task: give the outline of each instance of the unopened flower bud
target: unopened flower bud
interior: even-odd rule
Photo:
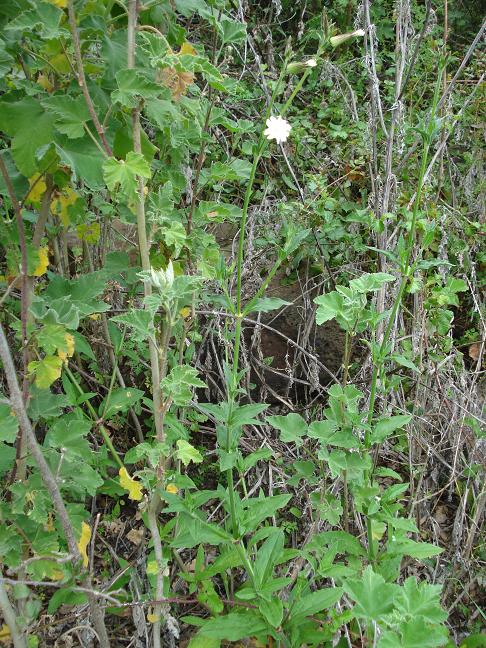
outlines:
[[[359,29],[352,32],[337,35],[330,38],[330,45],[334,48],[344,43],[352,38],[357,37],[361,37],[365,35],[365,31],[363,29]]]

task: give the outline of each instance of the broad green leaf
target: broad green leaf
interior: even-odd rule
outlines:
[[[395,542],[390,542],[388,545],[388,551],[390,555],[406,555],[418,559],[423,559],[432,557],[438,555],[444,551],[442,548],[432,544],[423,542],[418,542],[408,539],[404,541],[399,540]]]
[[[224,43],[234,43],[242,41],[246,39],[246,24],[241,22],[232,20],[226,17],[223,17],[220,22],[220,26],[222,33],[222,38]]]
[[[292,303],[279,298],[273,298],[265,297],[254,300],[251,300],[249,304],[244,308],[244,314],[247,314],[251,312],[268,312],[282,308],[284,306],[290,305]]]
[[[378,643],[378,648],[432,648],[444,646],[448,643],[448,633],[446,628],[442,626],[429,624],[420,617],[409,621],[405,621],[399,624],[398,629],[399,633],[391,632],[385,632]]]
[[[309,431],[308,436],[312,438],[316,438],[320,440],[323,445],[329,445],[348,449],[360,447],[359,439],[349,430],[336,429],[336,425],[334,421],[330,420],[328,421],[313,422],[309,427]]]
[[[125,69],[119,71],[116,75],[118,89],[112,92],[112,97],[113,101],[129,108],[134,108],[138,105],[140,98],[151,99],[156,98],[162,91],[161,86],[149,79],[141,73],[133,69]]]
[[[37,151],[52,140],[54,131],[53,126],[55,117],[44,110],[39,101],[33,98],[27,97],[15,103],[0,102],[0,129],[12,137],[11,149],[13,158],[20,172],[27,177],[31,177],[37,169],[36,156]]]
[[[447,618],[447,614],[440,604],[442,585],[431,585],[425,582],[418,583],[414,577],[409,577],[405,581],[398,593],[395,600],[395,607],[404,617],[415,618],[419,616],[423,617],[428,623],[443,623]]]
[[[126,412],[138,402],[146,393],[142,390],[131,388],[119,388],[113,390],[102,402],[99,407],[98,413],[106,420],[111,418],[117,414]]]
[[[143,341],[149,339],[150,335],[153,334],[153,315],[148,309],[134,309],[124,314],[113,317],[110,321],[130,327],[131,331],[130,335],[137,341]]]
[[[273,531],[259,549],[254,564],[254,569],[255,577],[259,585],[264,585],[266,581],[272,574],[274,566],[276,565],[284,547],[284,534],[281,528]]]
[[[187,365],[179,365],[172,368],[168,375],[161,382],[161,387],[165,394],[173,399],[174,404],[178,406],[185,406],[190,403],[193,397],[193,388],[207,388],[207,386],[198,376],[198,371],[194,368]]]
[[[295,602],[291,608],[291,617],[293,625],[298,621],[302,621],[305,617],[312,616],[332,607],[341,598],[343,591],[341,587],[335,587],[320,590],[304,596]]]
[[[68,415],[59,419],[50,427],[46,436],[45,444],[52,447],[65,450],[74,456],[82,457],[89,462],[92,451],[86,438],[92,428],[89,420],[76,418],[71,415]]]
[[[360,277],[349,282],[349,286],[356,292],[365,294],[366,293],[375,291],[381,288],[382,285],[389,282],[395,281],[397,279],[393,275],[386,273],[365,273]]]
[[[375,424],[373,429],[372,438],[374,443],[380,443],[398,429],[402,428],[412,420],[412,415],[397,415],[395,416],[381,417]]]
[[[42,360],[29,362],[28,369],[31,374],[35,376],[35,385],[40,389],[48,389],[61,375],[63,360],[57,356],[45,356]]]
[[[149,164],[143,155],[139,153],[129,152],[125,160],[117,160],[114,158],[109,158],[103,165],[103,172],[106,184],[110,191],[115,191],[118,186],[128,199],[136,200],[137,196],[137,177],[150,178],[151,173]]]
[[[314,301],[318,306],[316,313],[316,323],[320,325],[335,318],[343,312],[343,297],[337,292],[334,291],[315,298]]]
[[[211,619],[204,624],[199,632],[200,635],[222,640],[233,641],[238,641],[241,639],[257,635],[265,631],[267,626],[264,620],[255,612],[248,610],[243,610],[236,612],[232,612],[227,615]]]
[[[0,402],[0,441],[11,443],[15,442],[18,430],[18,420],[9,403]]]
[[[267,420],[273,427],[280,431],[280,438],[284,443],[295,442],[299,447],[302,443],[302,437],[307,433],[308,427],[304,419],[299,414],[291,413],[285,416],[276,415],[268,417]]]
[[[6,50],[5,42],[2,40],[0,40],[0,75],[5,76],[11,69],[14,62],[14,59]]]
[[[272,627],[277,628],[281,625],[283,617],[283,605],[281,600],[277,597],[274,597],[267,601],[264,599],[260,600],[258,604],[259,610],[265,619]]]
[[[87,136],[74,140],[70,139],[66,136],[58,136],[54,147],[62,163],[70,167],[74,175],[74,180],[81,180],[92,189],[99,189],[104,185],[102,165],[105,159],[102,153],[93,141]]]
[[[260,524],[264,520],[275,515],[277,511],[285,506],[291,499],[292,495],[275,495],[270,497],[258,498],[250,498],[241,503],[244,508],[244,513],[242,517],[242,524],[246,531],[250,531],[256,529]]]
[[[43,2],[37,1],[33,3],[34,8],[21,13],[13,20],[6,25],[5,29],[9,31],[20,31],[28,33],[39,30],[39,35],[46,40],[59,38],[64,31],[60,27],[60,21],[64,14],[59,8],[48,2]]]
[[[354,608],[354,612],[357,617],[377,621],[384,615],[392,611],[399,587],[392,584],[386,583],[383,577],[373,571],[372,567],[368,566],[364,571],[361,579],[349,579],[344,582],[344,590],[356,604]]]
[[[168,221],[166,218],[165,225],[161,229],[161,235],[165,243],[169,247],[173,247],[174,251],[174,259],[180,255],[182,249],[186,243],[187,237],[185,226],[181,222],[173,221]]]
[[[55,95],[43,100],[42,105],[51,113],[56,117],[55,127],[60,132],[65,135],[70,139],[82,138],[85,134],[84,124],[90,120],[90,115],[84,97],[81,95],[76,98],[73,98],[67,95]]]
[[[191,462],[196,463],[201,463],[203,459],[199,451],[195,448],[189,443],[186,440],[180,439],[177,442],[177,448],[176,455],[179,460],[186,466]]]
[[[47,389],[39,389],[32,385],[28,409],[28,413],[31,420],[35,422],[41,419],[48,420],[60,416],[63,408],[70,404],[67,398],[64,394],[55,394]]]
[[[192,637],[187,646],[187,648],[220,648],[221,644],[221,640],[205,636],[198,634]]]
[[[343,554],[348,553],[354,556],[364,556],[366,552],[357,538],[350,534],[343,531],[329,531],[316,534],[310,541],[306,547],[310,550],[323,549],[321,548],[335,546],[338,550],[338,552]]]

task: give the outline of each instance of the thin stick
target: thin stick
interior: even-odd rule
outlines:
[[[49,494],[62,526],[71,556],[77,563],[82,559],[77,545],[74,531],[57,483],[53,474],[42,453],[33,430],[31,422],[27,415],[24,401],[18,383],[16,373],[7,339],[5,335],[3,327],[0,322],[0,357],[3,363],[5,375],[8,383],[11,405],[33,458],[38,467],[43,482]],[[100,638],[100,647],[109,648],[110,644],[104,622],[103,613],[97,602],[96,597],[89,596],[90,610],[94,626]]]
[[[0,576],[0,608],[6,623],[10,631],[11,637],[15,648],[27,648],[25,638],[18,627],[16,620],[17,615],[10,602],[4,583],[4,579]]]
[[[76,74],[79,85],[83,93],[91,118],[102,143],[107,154],[111,156],[112,152],[105,135],[104,129],[99,120],[97,115],[87,86],[83,63],[79,36],[73,4],[73,0],[69,0],[68,5],[68,17],[73,43],[75,57],[77,70]]]

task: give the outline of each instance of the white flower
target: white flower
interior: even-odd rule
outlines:
[[[310,59],[306,61],[306,66],[310,68],[313,68],[317,66],[317,61],[314,59]]]
[[[330,43],[333,48],[336,47],[352,38],[357,37],[361,37],[365,36],[365,30],[359,29],[352,32],[337,35],[330,38]]]
[[[275,139],[278,144],[282,143],[286,141],[288,137],[291,130],[291,126],[286,120],[281,117],[277,117],[271,116],[266,122],[267,127],[264,131],[264,134],[269,141]]]

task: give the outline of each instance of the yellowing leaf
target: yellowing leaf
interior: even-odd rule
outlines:
[[[70,333],[66,333],[64,337],[65,343],[65,349],[58,349],[58,355],[65,363],[68,357],[72,357],[74,353],[75,347],[75,343],[74,338]]]
[[[89,562],[87,552],[87,548],[91,538],[91,528],[87,523],[83,522],[82,525],[82,530],[80,539],[78,543],[78,548],[81,555],[83,559],[83,566],[87,568]]]
[[[11,635],[9,627],[5,624],[3,624],[0,628],[0,643],[10,644],[11,642]]]
[[[168,67],[161,70],[161,81],[164,86],[170,89],[172,97],[175,101],[180,100],[181,96],[185,94],[188,87],[194,82],[194,74],[190,72],[179,72],[174,68]]]
[[[46,190],[46,184],[44,180],[40,178],[40,174],[37,173],[29,179],[30,188],[31,188],[26,202],[35,204],[39,203]]]
[[[191,55],[193,56],[197,54],[196,50],[195,49],[190,43],[186,41],[182,45],[178,54],[177,53],[178,56],[183,55]]]
[[[28,368],[29,372],[35,376],[35,385],[41,389],[46,389],[60,377],[63,363],[62,359],[57,356],[47,356],[39,361],[33,361],[29,363]]]
[[[46,272],[49,265],[48,246],[38,248],[38,263],[35,269],[31,275],[38,277],[42,276]]]
[[[68,0],[48,0],[49,3],[61,9],[63,9],[67,8],[68,4]]]
[[[69,213],[69,207],[75,204],[79,197],[77,193],[70,187],[66,188],[62,194],[58,195],[51,203],[51,211],[53,215],[57,215],[66,228],[70,222]]]
[[[44,74],[40,74],[37,78],[37,84],[41,87],[48,92],[52,92],[54,89],[54,87],[50,80],[48,76]]]
[[[82,224],[77,227],[77,231],[78,237],[82,240],[92,244],[97,243],[100,237],[100,225],[97,221],[89,224]]]
[[[54,69],[55,69],[57,73],[62,74],[66,74],[71,71],[71,67],[69,61],[67,57],[64,53],[59,53],[49,59],[49,62]]]
[[[147,562],[146,573],[148,575],[156,575],[158,572],[158,568],[156,560],[152,560]]]
[[[170,493],[176,494],[179,490],[175,484],[168,484],[167,488],[166,486],[166,491]]]
[[[119,469],[120,483],[121,487],[128,491],[129,495],[128,494],[128,498],[134,501],[138,501],[142,500],[142,484],[138,481],[130,477],[125,467]]]
[[[55,581],[59,581],[63,580],[64,576],[64,574],[62,571],[58,570],[54,570],[49,576],[51,580]]]

